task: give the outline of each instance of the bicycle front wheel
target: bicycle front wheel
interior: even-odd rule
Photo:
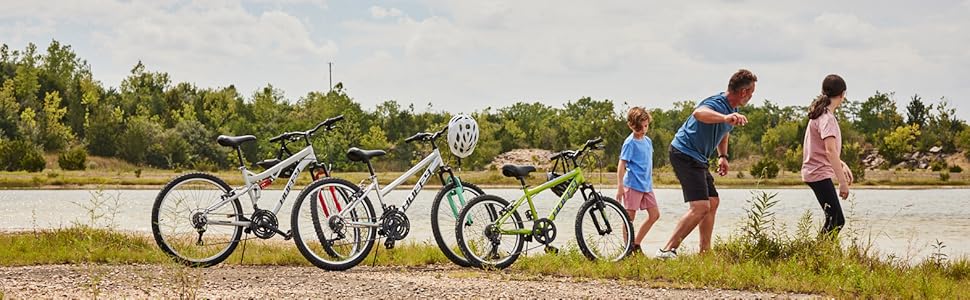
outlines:
[[[588,259],[595,260],[618,261],[627,255],[632,247],[633,239],[633,227],[625,212],[624,208],[615,200],[598,194],[591,200],[584,203],[577,215],[575,232],[578,245],[581,251]]]
[[[476,197],[485,194],[480,188],[470,183],[460,181],[462,189],[462,191],[459,195],[455,183],[450,183],[441,189],[434,199],[431,212],[431,224],[434,238],[438,247],[449,260],[458,265],[463,267],[467,267],[471,266],[467,259],[463,257],[457,243],[455,231],[457,217],[465,203]]]
[[[242,208],[237,198],[208,212],[204,211],[212,205],[218,204],[231,189],[224,181],[212,175],[203,173],[193,173],[181,176],[168,183],[158,195],[153,205],[151,220],[152,232],[156,242],[163,252],[173,257],[177,262],[191,266],[208,267],[222,262],[231,254],[238,244],[242,231],[242,227],[215,223],[242,221]]]
[[[368,224],[374,224],[377,219],[372,205],[367,197],[353,198],[360,188],[347,181],[335,178],[325,178],[309,184],[300,194],[294,205],[291,217],[292,232],[295,244],[303,256],[317,267],[332,271],[346,270],[359,264],[371,251],[376,234],[376,227]]]
[[[456,223],[456,237],[458,245],[465,257],[472,266],[483,268],[492,267],[502,269],[507,267],[515,261],[521,253],[524,242],[523,236],[518,234],[502,234],[502,230],[520,230],[524,227],[517,211],[511,211],[511,216],[502,222],[497,222],[510,206],[507,201],[497,196],[487,194],[472,199],[461,212],[458,219],[462,221]]]

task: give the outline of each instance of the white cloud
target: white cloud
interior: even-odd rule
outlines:
[[[804,53],[806,45],[804,39],[800,38],[797,30],[791,27],[790,22],[783,16],[771,16],[745,11],[737,11],[729,13],[719,10],[699,13],[686,19],[679,29],[678,47],[696,58],[705,62],[734,64],[741,63],[773,62],[775,63],[799,60]]]
[[[874,41],[878,39],[876,28],[871,24],[862,20],[855,15],[844,13],[826,13],[818,16],[814,20],[814,25],[819,31],[819,37],[823,44],[829,47],[839,48],[854,47],[863,47],[871,45]]]
[[[387,17],[398,17],[403,15],[403,12],[395,8],[385,8],[378,6],[372,6],[370,9],[371,16],[375,18],[380,19]]]

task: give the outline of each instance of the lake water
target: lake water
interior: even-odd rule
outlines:
[[[970,208],[967,189],[929,189],[925,190],[853,190],[853,202],[843,202],[847,218],[847,230],[864,239],[871,240],[877,250],[884,255],[890,254],[913,261],[920,260],[933,252],[937,239],[945,244],[942,252],[951,257],[970,257]],[[84,190],[1,190],[0,196],[0,231],[12,231],[66,227],[76,223],[89,223],[89,212],[81,206],[90,206],[94,191]],[[103,194],[110,208],[100,212],[115,212],[112,222],[117,229],[150,234],[150,217],[151,207],[158,192],[153,190],[106,190]],[[678,189],[658,189],[656,193],[662,216],[646,237],[644,247],[650,255],[668,239],[676,224],[687,208]],[[809,210],[818,226],[822,221],[821,209],[809,189],[763,190],[777,195],[780,201],[774,209],[778,221],[793,232],[799,218]],[[737,231],[745,216],[746,200],[753,198],[749,189],[720,189],[722,199],[715,228],[715,235],[726,237]],[[432,188],[422,192],[407,213],[413,228],[405,241],[433,243],[429,217],[432,198],[436,192]],[[574,243],[573,227],[576,212],[581,204],[581,198],[574,198],[567,203],[557,219],[558,236],[554,244]],[[540,216],[546,216],[558,200],[552,192],[545,192],[535,199]],[[290,207],[300,192],[292,191],[278,217],[282,228],[288,228]],[[271,209],[281,195],[281,190],[265,191],[259,207]],[[498,195],[511,201],[521,195],[521,191],[512,189],[486,189],[487,193]],[[698,239],[696,229],[685,241],[681,251],[696,252]],[[386,197],[388,204],[399,205],[410,191],[398,190]],[[635,228],[645,219],[645,213],[641,213],[635,222]],[[109,215],[99,219],[102,224],[112,220]],[[606,195],[615,195],[615,190],[603,189]],[[245,210],[248,206],[248,198],[242,202]],[[381,206],[375,203],[379,216]]]

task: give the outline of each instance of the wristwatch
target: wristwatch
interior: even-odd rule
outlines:
[[[729,159],[729,156],[725,154],[721,154],[720,153],[719,158],[722,158]]]

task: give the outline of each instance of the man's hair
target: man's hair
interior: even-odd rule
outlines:
[[[651,114],[647,110],[642,107],[634,107],[629,110],[627,117],[627,123],[630,127],[636,131],[642,130],[642,121],[652,122],[652,118]]]
[[[757,82],[757,77],[750,71],[745,69],[741,69],[734,73],[731,77],[728,88],[729,92],[740,92],[740,90],[749,87],[752,83]]]

